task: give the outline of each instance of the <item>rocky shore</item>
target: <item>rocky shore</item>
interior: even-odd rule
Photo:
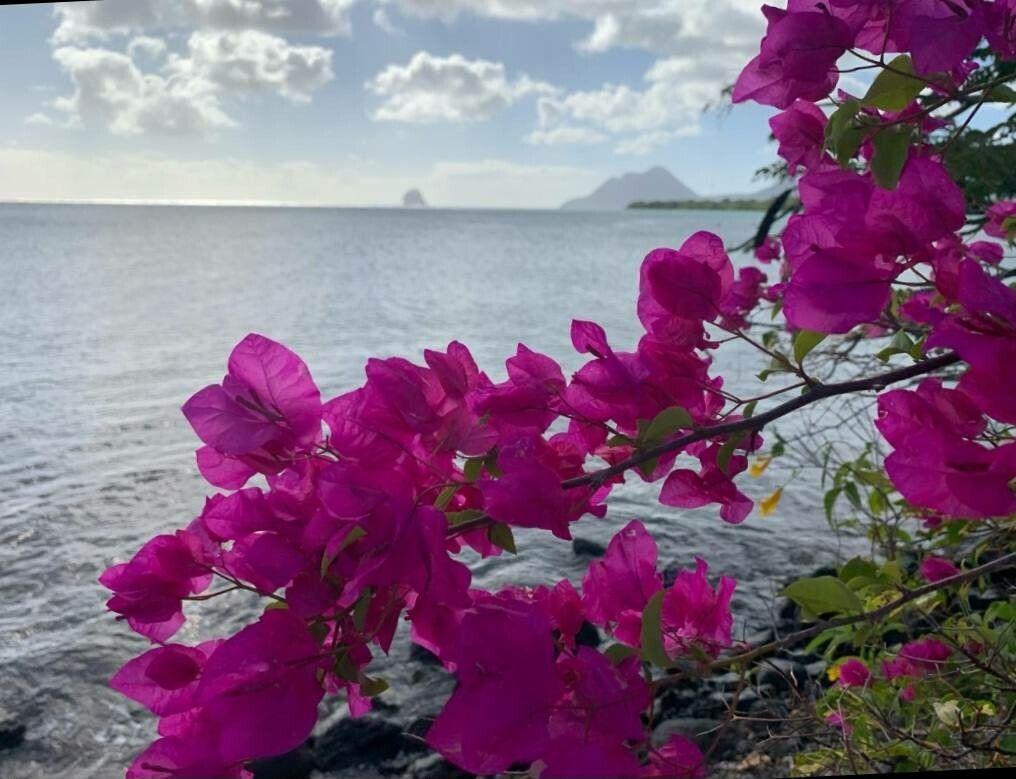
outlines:
[[[792,647],[774,656],[759,673],[753,684],[745,683],[735,673],[684,682],[663,692],[657,699],[654,712],[654,740],[664,741],[675,732],[694,738],[709,758],[712,777],[750,776],[763,778],[789,775],[791,755],[802,747],[800,736],[770,740],[772,721],[813,699],[827,682],[825,662],[817,655],[807,653],[800,647]],[[255,764],[255,779],[309,779],[313,777],[372,779],[464,779],[471,776],[431,752],[423,740],[432,718],[420,717],[406,721],[396,706],[386,704],[381,696],[372,713],[358,719],[343,718],[293,753]],[[763,643],[802,629],[796,605],[784,602],[774,625],[746,637],[751,644]],[[437,658],[423,648],[414,646],[409,658],[425,674],[445,674]],[[594,558],[603,555],[605,548],[591,540],[575,539],[572,550],[579,557]],[[578,643],[597,647],[603,639],[595,627],[586,623],[578,637]],[[668,586],[677,572],[676,565],[664,573]],[[822,569],[813,575],[835,574],[830,569]],[[731,713],[748,719],[731,719]]]
[[[826,663],[820,656],[806,651],[804,641],[784,649],[765,660],[749,681],[732,672],[704,679],[690,678],[662,692],[655,701],[653,739],[661,743],[673,732],[694,738],[708,758],[711,779],[789,777],[793,755],[809,746],[809,730],[792,732],[779,722],[794,712],[806,711],[829,683]],[[382,695],[375,701],[375,710],[363,717],[351,720],[338,705],[336,717],[300,748],[288,754],[254,764],[255,779],[465,779],[470,776],[428,749],[423,739],[442,702],[436,696],[430,716],[408,715]],[[782,599],[771,625],[742,637],[750,645],[760,645],[804,629],[797,606]],[[434,655],[414,644],[407,655],[413,678],[447,681],[447,673]],[[970,602],[980,607],[1004,597],[1016,584],[1016,571],[1001,571],[989,576],[989,587],[969,593]],[[18,717],[0,708],[0,754],[21,748],[31,735]],[[575,556],[593,559],[605,553],[602,545],[578,538],[572,543]],[[603,639],[595,627],[587,623],[576,638],[581,645],[598,646]],[[910,638],[928,632],[932,626],[919,621],[907,626]],[[678,569],[676,565],[664,570],[665,583],[669,586]],[[813,576],[836,575],[831,568],[814,571]],[[902,633],[889,641],[908,639]]]

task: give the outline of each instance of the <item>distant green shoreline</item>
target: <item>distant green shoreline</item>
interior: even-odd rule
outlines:
[[[637,201],[630,204],[627,209],[672,210],[708,210],[731,211],[766,211],[772,203],[772,199],[722,199],[718,200],[689,200],[667,201]]]

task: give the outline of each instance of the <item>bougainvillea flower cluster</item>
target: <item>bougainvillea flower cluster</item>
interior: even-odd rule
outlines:
[[[197,467],[214,492],[185,528],[150,539],[130,560],[110,567],[99,580],[113,593],[107,607],[154,646],[121,668],[111,685],[158,716],[158,738],[128,769],[130,779],[249,776],[248,762],[294,749],[311,734],[324,696],[343,695],[352,716],[364,714],[387,683],[370,675],[373,656],[389,652],[400,621],[408,622],[411,640],[433,652],[458,683],[425,737],[429,745],[464,770],[487,775],[525,764],[537,777],[705,776],[704,755],[687,735],[652,739],[653,667],[708,667],[732,646],[734,579],[710,576],[707,561],[688,556],[668,587],[659,571],[657,546],[641,521],[624,526],[581,580],[489,591],[477,588],[461,553],[468,548],[486,559],[517,551],[513,528],[570,539],[574,523],[607,516],[607,497],[632,477],[659,484],[659,502],[673,510],[712,507],[727,524],[746,522],[755,504],[738,483],[752,453],[762,448],[761,425],[730,432],[754,412],[712,373],[712,353],[736,337],[763,348],[781,371],[798,373],[805,393],[816,385],[800,368],[745,335],[761,302],[771,303],[791,331],[815,337],[852,332],[875,338],[905,323],[922,336],[919,355],[950,352],[959,381],[925,378],[919,385],[881,392],[875,424],[892,451],[884,463],[891,484],[929,524],[1016,514],[1016,442],[985,438],[996,423],[1016,423],[1016,293],[999,278],[1004,242],[1016,237],[1016,201],[1001,201],[988,208],[980,237],[965,233],[966,201],[929,134],[949,125],[920,106],[919,93],[958,95],[977,66],[970,58],[983,38],[1004,57],[1016,51],[1012,0],[790,0],[785,9],[763,7],[768,26],[758,54],[738,77],[732,96],[781,109],[770,123],[801,203],[780,232],[757,242],[756,265],[736,269],[718,236],[702,231],[647,255],[640,269],[636,313],[643,330],[635,344],[616,345],[596,322],[573,321],[570,340],[585,363],[568,377],[555,359],[519,343],[499,381],[481,370],[463,343],[424,352],[421,363],[399,358],[367,360],[362,387],[325,399],[304,362],[287,347],[254,333],[233,348],[223,379],[197,392],[182,408],[198,440]],[[261,596],[268,607],[236,634],[191,646],[174,641],[187,616],[188,602],[241,590]],[[953,656],[949,646],[930,638],[908,643],[878,667],[881,679],[918,678],[938,671]],[[913,87],[863,99],[838,89],[841,60],[850,51]],[[838,667],[840,687],[864,688],[874,678],[868,664],[854,658]],[[926,556],[919,571],[932,584],[960,573],[950,560]],[[576,640],[586,622],[610,636],[612,648],[601,652]],[[889,165],[884,133],[900,131],[905,141]],[[835,713],[829,720],[849,736],[851,726]],[[829,99],[839,106],[832,116],[819,103]]]

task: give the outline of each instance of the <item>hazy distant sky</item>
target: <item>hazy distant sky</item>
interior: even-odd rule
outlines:
[[[294,201],[311,203],[394,204],[409,187],[420,187],[433,205],[552,206],[588,191],[609,175],[662,163],[702,195],[755,190],[752,173],[775,157],[765,127],[770,111],[752,105],[702,115],[756,49],[763,27],[759,0],[103,0],[96,2],[0,7],[0,198],[193,199]]]

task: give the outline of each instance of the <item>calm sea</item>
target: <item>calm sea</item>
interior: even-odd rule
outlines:
[[[196,441],[178,409],[193,391],[222,377],[230,347],[251,330],[282,341],[302,355],[328,397],[360,385],[367,357],[398,355],[421,361],[423,349],[463,340],[493,379],[503,376],[503,361],[521,341],[560,360],[571,371],[581,364],[568,339],[571,318],[593,319],[605,325],[616,349],[630,349],[640,333],[634,312],[638,265],[647,251],[662,245],[675,246],[696,229],[709,229],[737,244],[753,233],[758,214],[691,212],[593,214],[562,212],[0,205],[0,709],[27,726],[27,742],[17,750],[0,753],[0,776],[11,779],[34,777],[116,777],[153,732],[154,719],[104,686],[109,676],[144,645],[103,611],[104,592],[95,579],[110,563],[122,560],[153,534],[184,525],[200,511],[206,491],[192,464]],[[788,576],[834,559],[814,485],[790,488],[776,516],[726,527],[711,509],[679,512],[656,504],[654,488],[636,484],[616,492],[608,521],[582,520],[575,535],[604,542],[629,518],[642,518],[657,536],[663,562],[691,563],[695,554],[740,580],[734,608],[750,623],[766,623],[772,594]],[[474,568],[480,585],[533,584],[567,576],[578,582],[587,562],[575,558],[568,544],[524,531],[518,558],[483,562]],[[386,696],[404,718],[430,712],[448,684],[437,678],[413,683],[404,641],[383,666],[394,687]],[[255,603],[243,596],[197,608],[179,640],[192,641],[237,628],[254,613]],[[727,346],[716,365],[731,387],[748,386],[761,366],[755,354]],[[745,486],[757,498],[782,482],[769,473]]]

